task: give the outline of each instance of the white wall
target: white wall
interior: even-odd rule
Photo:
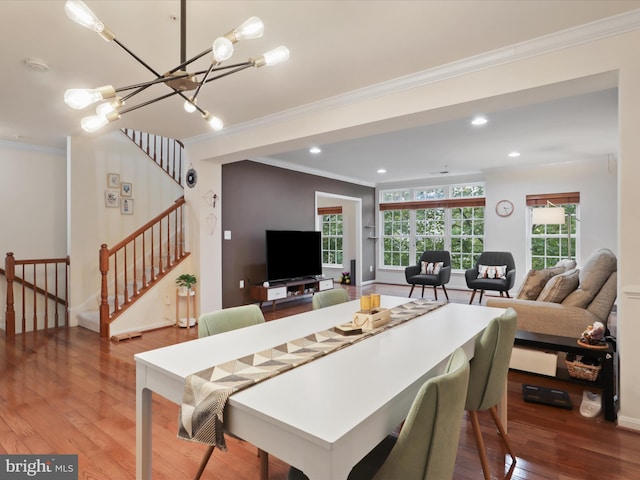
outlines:
[[[578,264],[587,259],[591,252],[599,248],[606,247],[617,253],[617,217],[611,213],[617,211],[617,170],[615,162],[610,162],[606,157],[600,160],[590,161],[576,165],[560,164],[542,169],[538,168],[517,168],[491,171],[485,175],[486,202],[485,225],[485,250],[512,252],[516,261],[517,279],[512,294],[517,291],[528,270],[527,261],[527,218],[526,195],[579,191],[581,195],[580,206],[580,235],[576,257]],[[395,284],[406,284],[404,269],[385,269],[379,268],[376,273],[376,281]],[[514,213],[508,217],[499,217],[495,211],[496,202],[504,199],[510,200],[514,205]],[[448,287],[467,289],[463,272],[454,272]],[[431,180],[417,183],[414,186],[439,185],[443,182]],[[456,177],[446,177],[452,183],[457,183]]]
[[[0,238],[0,267],[4,269],[5,257],[8,252],[13,252],[16,260],[54,258],[65,258],[67,254],[66,209],[66,185],[65,152],[57,150],[4,141],[0,142],[0,189],[3,206],[0,210],[0,224],[4,226]],[[3,275],[0,279],[0,299],[6,299],[6,281]],[[0,308],[0,328],[5,329],[5,308]],[[14,304],[17,319],[22,318],[21,304]],[[55,273],[50,270],[49,286],[53,287],[55,280]],[[21,322],[16,320],[17,333],[22,331]],[[30,303],[26,307],[26,311],[31,312],[33,307]],[[50,322],[53,326],[54,316],[51,312]],[[43,324],[45,319],[38,317],[39,323]],[[52,313],[55,306],[51,304],[49,308]],[[29,330],[30,322],[26,322]]]
[[[1,262],[4,269],[4,255],[8,252],[14,252],[17,259],[62,258],[67,256],[66,207],[66,166],[65,152],[20,144],[0,141],[0,189],[4,206],[0,210],[0,224],[4,225],[0,238],[0,252],[3,258]]]
[[[425,78],[425,82],[412,88],[366,99],[360,97],[355,101],[324,109],[302,110],[279,121],[263,122],[251,129],[246,128],[188,142],[186,146],[192,160],[221,162],[266,155],[322,140],[326,142],[340,135],[345,138],[356,133],[363,135],[375,125],[380,132],[382,122],[393,123],[410,115],[477,100],[613,71],[619,74],[620,104],[619,200],[618,223],[619,290],[618,317],[620,337],[618,344],[621,362],[621,401],[620,424],[640,431],[640,371],[630,366],[640,364],[640,352],[635,346],[635,339],[640,337],[640,323],[634,319],[640,297],[640,256],[637,249],[640,227],[635,210],[640,203],[640,191],[637,187],[637,180],[640,176],[640,136],[636,133],[640,121],[640,63],[637,53],[640,37],[640,31],[622,31],[610,37],[591,36],[582,43],[577,41],[558,46],[544,43],[549,37],[533,47],[519,46],[497,57],[475,58],[469,62],[465,71],[456,71],[451,65]],[[221,249],[211,244],[212,250],[202,252],[209,262],[221,257]],[[216,171],[211,180],[219,182],[220,176]],[[219,278],[212,277],[212,282],[219,282]]]

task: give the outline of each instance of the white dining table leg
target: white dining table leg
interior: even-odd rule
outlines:
[[[152,409],[152,391],[143,386],[143,381],[145,373],[139,366],[136,372],[136,472],[136,480],[151,480],[151,431]]]

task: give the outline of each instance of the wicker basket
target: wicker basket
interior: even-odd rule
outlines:
[[[599,360],[594,364],[587,364],[582,362],[583,357],[580,355],[573,356],[568,354],[565,359],[566,367],[567,365],[568,372],[571,377],[589,381],[595,381],[601,368],[601,365]]]

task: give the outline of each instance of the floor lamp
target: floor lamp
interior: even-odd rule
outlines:
[[[541,208],[534,208],[532,211],[532,224],[543,225],[565,225],[567,222],[567,216],[563,207],[559,207],[548,201],[548,206]],[[571,227],[570,223],[567,227],[568,237],[568,258],[571,259]]]

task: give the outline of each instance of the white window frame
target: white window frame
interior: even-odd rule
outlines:
[[[396,203],[398,204],[407,203],[407,201],[385,199],[385,196],[395,193],[399,194],[409,192],[411,201],[417,201],[417,196],[419,191],[436,191],[440,189],[444,191],[444,199],[451,198],[465,198],[463,197],[452,197],[453,188],[466,187],[482,187],[482,193],[484,194],[485,186],[484,182],[472,182],[467,184],[457,184],[445,185],[423,186],[406,188],[383,190],[379,191],[379,199],[380,203]],[[416,242],[418,238],[429,238],[429,236],[417,235],[417,222],[416,215],[417,209],[409,208],[409,233],[406,237],[409,244],[409,265],[415,264],[412,259],[416,259],[423,253],[416,248]],[[393,270],[404,270],[408,265],[397,266],[385,264],[385,255],[384,242],[389,236],[385,235],[384,211],[379,211],[380,239],[378,251],[378,262],[380,269]],[[453,208],[468,208],[466,207],[435,207],[445,209],[445,232],[443,236],[444,240],[444,249],[451,251],[452,237],[451,231],[452,225],[452,215],[451,213]],[[485,208],[485,213],[484,218],[486,222],[486,207],[467,207],[470,208]],[[460,269],[453,269],[458,272],[464,271],[464,268]],[[484,227],[483,229],[482,240],[484,243]],[[473,255],[479,255],[481,252],[477,252]],[[442,199],[439,195],[436,199]],[[473,198],[478,198],[478,196],[473,196]]]
[[[344,221],[342,213],[336,213],[332,214],[320,214],[320,226],[322,245],[322,253],[323,267],[334,268],[342,268],[344,261]],[[324,235],[325,217],[337,217],[341,217],[339,221],[342,233],[339,235]],[[326,250],[324,247],[324,239],[333,239],[342,241],[342,249],[337,249]],[[340,252],[343,261],[339,263],[324,263],[325,254],[328,250],[334,253],[334,258],[337,258],[337,253]],[[333,223],[338,223],[337,221]]]
[[[532,219],[533,209],[538,208],[545,208],[536,206],[527,207],[528,212],[527,217],[527,247],[526,259],[527,269],[533,269],[533,247],[532,243],[534,238],[557,238],[561,240],[569,237],[565,225],[560,226],[560,233],[554,233],[547,235],[533,235],[533,224]],[[571,257],[580,265],[579,251],[580,253],[580,203],[570,203],[575,206],[575,213],[571,214],[572,220],[572,229],[570,237],[575,243],[575,247],[571,249]],[[550,257],[555,259],[553,263],[545,262],[547,266],[554,266],[556,258],[559,260],[566,259],[568,252],[561,250],[558,257]],[[565,207],[570,204],[557,204],[558,207]],[[545,259],[548,257],[545,254]]]

